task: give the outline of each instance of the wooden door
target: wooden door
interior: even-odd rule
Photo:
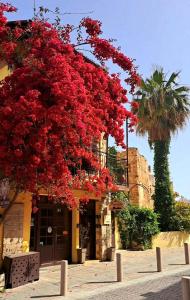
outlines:
[[[71,226],[72,222],[72,213],[68,210],[66,206],[53,204],[43,199],[39,205],[39,210],[32,219],[31,234],[31,250],[35,250],[40,252],[40,260],[41,264],[48,263],[53,263],[64,259],[71,261],[71,252],[72,230]]]
[[[53,208],[51,207],[41,207],[38,214],[38,223],[39,225],[37,237],[38,241],[38,250],[40,253],[41,263],[45,263],[54,261],[54,237],[55,233],[54,226],[54,221]]]
[[[72,219],[71,211],[68,210],[66,206],[60,205],[61,206],[56,206],[54,210],[54,259],[55,261],[66,260],[71,260],[71,249],[72,245],[71,243],[72,239],[71,232],[71,217]]]

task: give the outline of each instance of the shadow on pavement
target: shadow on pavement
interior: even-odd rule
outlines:
[[[181,300],[182,298],[181,282],[178,282],[158,292],[150,292],[145,294],[141,294],[144,298],[142,299],[147,300]]]
[[[33,296],[29,297],[33,299],[43,298],[47,298],[58,297],[59,296],[60,298],[60,294],[55,294],[53,295],[43,295]]]
[[[112,281],[101,281],[97,282],[99,281],[86,282],[85,284],[95,284],[98,283],[96,284],[101,283],[99,284],[104,283],[117,283],[116,279],[114,282],[114,280]]]
[[[175,263],[171,264],[167,264],[169,265],[173,266],[171,265],[175,266],[182,265],[182,266],[187,264],[183,263],[181,263],[175,264],[177,263],[173,264]]]
[[[146,273],[151,273],[149,274],[154,273],[159,273],[156,271],[140,271],[137,273],[143,273],[141,274]]]

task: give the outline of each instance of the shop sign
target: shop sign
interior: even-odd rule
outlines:
[[[104,218],[104,225],[111,225],[111,214],[107,215],[105,215]]]

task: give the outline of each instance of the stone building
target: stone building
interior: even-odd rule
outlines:
[[[129,196],[129,200],[132,205],[135,205],[140,207],[153,208],[153,203],[152,196],[154,193],[154,177],[152,173],[151,172],[151,167],[149,166],[147,161],[144,156],[140,154],[137,148],[129,147],[128,150],[128,174]],[[121,157],[125,157],[127,152],[123,152],[119,154]]]
[[[137,148],[130,148],[128,149],[129,161],[129,166],[128,170],[129,174],[129,200],[131,204],[136,205],[140,207],[153,208],[153,203],[152,196],[154,193],[154,176],[152,175],[150,166],[149,166],[147,161],[144,156],[140,154]]]

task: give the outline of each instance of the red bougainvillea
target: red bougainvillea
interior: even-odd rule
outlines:
[[[90,45],[92,51],[97,60],[104,63],[110,59],[126,72],[126,81],[133,93],[135,87],[140,81],[132,60],[119,51],[107,40],[101,38],[101,22],[86,18],[81,21],[76,44],[71,43],[70,35],[73,27],[68,25],[59,28],[43,20],[37,18],[24,26],[18,23],[10,25],[5,17],[3,12],[12,12],[16,9],[10,5],[0,3],[0,60],[5,60],[13,72],[1,82],[0,91],[0,168],[5,176],[17,183],[18,188],[35,192],[40,188],[45,188],[51,196],[55,196],[73,207],[74,201],[73,188],[84,188],[90,191],[101,192],[112,187],[111,178],[108,171],[102,167],[92,149],[92,145],[100,140],[103,133],[105,137],[112,134],[118,145],[124,146],[123,140],[124,136],[122,126],[127,116],[131,122],[131,126],[136,123],[136,118],[131,112],[126,110],[123,105],[128,102],[126,95],[127,91],[122,87],[119,76],[115,74],[110,74],[103,68],[92,62],[77,51],[77,45],[82,44]],[[87,167],[94,170],[94,175],[86,176]],[[85,37],[80,36],[83,30]]]

